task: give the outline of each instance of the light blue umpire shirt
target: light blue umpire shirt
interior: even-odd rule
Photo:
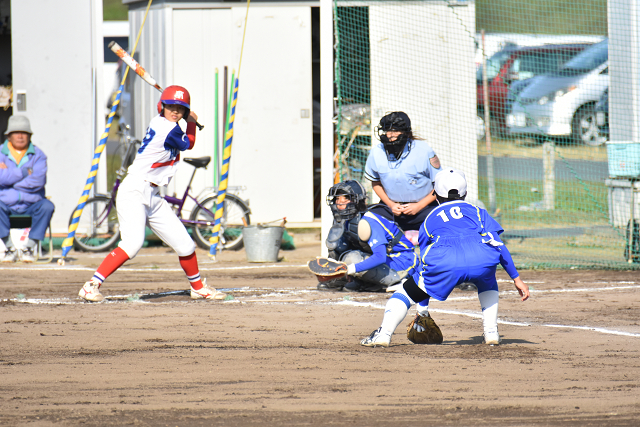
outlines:
[[[392,155],[388,156],[382,143],[378,144],[372,148],[365,166],[365,177],[372,181],[379,181],[390,199],[395,202],[416,202],[422,199],[432,192],[436,174],[441,171],[441,167],[435,168],[431,162],[436,155],[432,148],[424,141],[418,140],[411,140],[406,144],[399,161]],[[440,166],[439,159],[432,162]]]

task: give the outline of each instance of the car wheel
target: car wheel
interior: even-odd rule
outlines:
[[[606,137],[600,135],[597,124],[596,119],[595,109],[593,105],[588,105],[581,108],[574,116],[572,124],[572,139],[575,144],[583,144],[591,146],[597,146],[601,145],[606,141]]]
[[[485,124],[484,115],[482,112],[478,112],[476,118],[476,124],[477,140],[484,140],[486,136],[486,129]]]

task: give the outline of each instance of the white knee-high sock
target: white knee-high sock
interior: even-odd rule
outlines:
[[[413,301],[401,291],[397,291],[389,300],[386,305],[384,316],[381,326],[381,332],[389,336],[391,336],[400,323],[402,322],[406,315],[410,306],[412,305]]]
[[[477,294],[482,308],[484,332],[487,333],[493,333],[497,332],[498,305],[499,295],[498,291],[487,291]]]

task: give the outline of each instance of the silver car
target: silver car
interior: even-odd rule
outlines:
[[[539,76],[516,97],[511,112],[507,117],[507,125],[512,135],[526,135],[542,137],[570,137],[572,141],[594,146],[601,144],[607,139],[599,134],[595,116],[595,105],[609,85],[608,66],[608,39],[593,45],[577,55],[556,72]]]

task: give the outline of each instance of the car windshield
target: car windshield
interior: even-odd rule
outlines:
[[[538,52],[534,51],[529,52],[525,52],[518,58],[514,61],[510,71],[517,74],[519,80],[525,80],[540,74],[550,73],[557,70],[570,59],[580,52],[580,47],[564,48],[559,47],[551,50]]]
[[[507,50],[502,50],[496,53],[490,58],[486,60],[487,76],[487,80],[490,80],[496,77],[504,63],[509,59],[514,49],[505,49]],[[483,81],[483,68],[481,64],[477,70],[477,74],[476,76],[479,83]]]
[[[608,40],[605,40],[586,49],[567,62],[558,72],[558,75],[563,76],[569,76],[587,73],[597,68],[608,60]]]

